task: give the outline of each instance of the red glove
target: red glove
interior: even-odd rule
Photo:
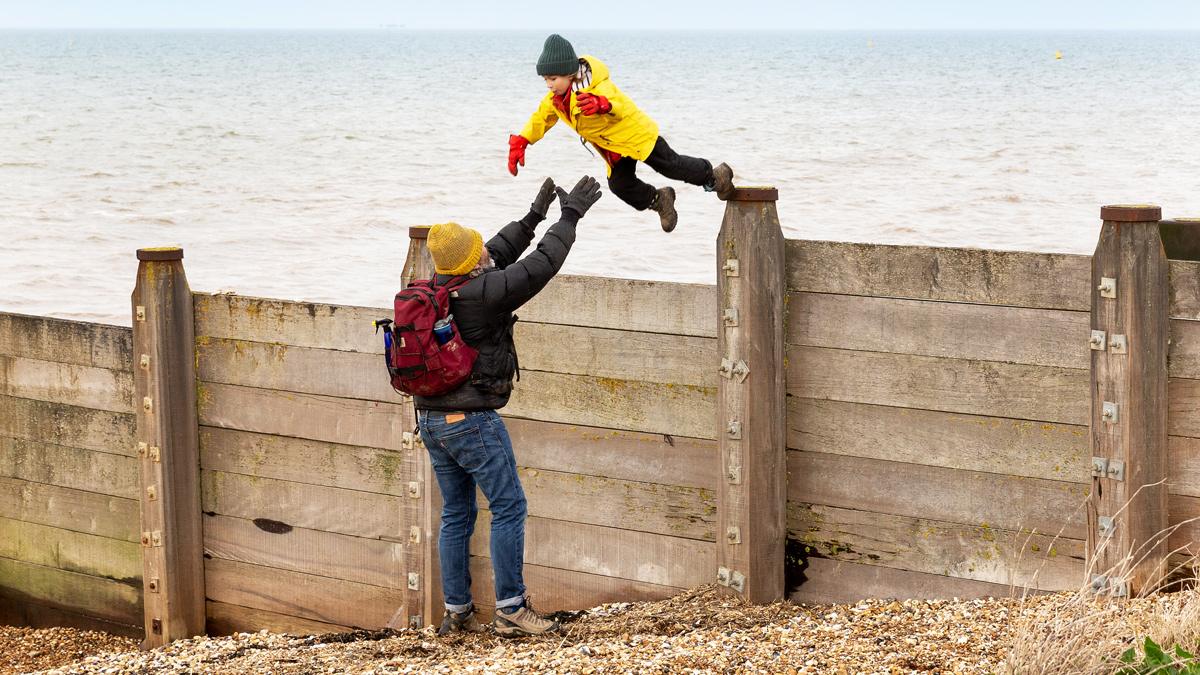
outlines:
[[[606,97],[587,93],[582,93],[577,95],[577,101],[579,105],[581,113],[586,116],[590,116],[598,114],[606,114],[611,112],[612,108],[611,104]]]
[[[522,136],[518,135],[510,135],[509,144],[508,169],[511,175],[516,176],[518,173],[518,162],[521,166],[525,166],[525,151],[530,142]]]

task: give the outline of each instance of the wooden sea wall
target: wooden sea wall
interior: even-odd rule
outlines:
[[[716,485],[719,466],[714,425],[717,380],[715,286],[561,276],[518,313],[516,340],[522,373],[510,405],[503,410],[529,504],[526,538],[525,580],[540,609],[581,609],[605,602],[661,598],[714,579],[715,572]],[[484,513],[472,544],[476,602],[485,607],[494,603],[488,554],[487,521]]]
[[[788,241],[788,529],[794,600],[841,601],[871,596],[935,597],[1020,594],[1024,589],[1068,590],[1085,584],[1086,500],[1090,484],[1089,381],[1090,256],[793,241]],[[1171,548],[1195,546],[1198,503],[1200,345],[1200,266],[1172,260],[1171,273],[1170,416],[1170,519],[1181,526],[1170,538]]]
[[[412,429],[412,413],[388,384],[378,339],[373,333],[372,320],[386,315],[385,310],[195,293],[197,392],[208,629],[210,633],[269,629],[296,632],[324,632],[354,627],[381,628],[394,620],[406,627],[410,613],[420,614],[419,604],[408,591],[408,573],[418,573],[424,532],[413,535],[412,528],[420,525],[421,486],[418,455],[403,433]]]
[[[14,314],[0,313],[0,623],[39,626],[66,625],[140,636],[142,620],[142,565],[139,541],[139,479],[134,437],[131,331],[127,328]]]
[[[301,303],[196,293],[197,372],[209,628],[217,632],[265,627],[294,630],[384,626],[403,606],[411,572],[423,573],[408,559],[433,545],[421,519],[422,500],[438,497],[421,472],[424,449],[405,440],[414,427],[411,404],[389,387],[373,319],[390,315],[387,309]],[[715,347],[712,287],[562,276],[520,312],[516,335],[523,372],[511,403],[504,411],[529,503],[525,578],[541,609],[577,609],[607,601],[665,597],[712,577],[716,462],[712,426],[716,374],[710,365]],[[472,545],[476,602],[485,609],[493,606],[486,501],[481,498],[481,516]],[[437,570],[416,581],[423,591]],[[431,602],[441,605],[435,576]]]

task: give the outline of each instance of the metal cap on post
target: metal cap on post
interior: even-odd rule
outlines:
[[[1091,339],[1091,449],[1092,484],[1088,504],[1088,566],[1096,592],[1124,596],[1153,590],[1163,579],[1167,553],[1168,504],[1165,484],[1167,436],[1168,269],[1160,234],[1161,208],[1153,205],[1110,205],[1101,208],[1103,225],[1092,262],[1091,335],[1104,331],[1107,340]]]
[[[720,451],[717,527],[717,558],[714,576],[717,582],[756,604],[784,599],[786,471],[785,454],[786,417],[783,340],[784,324],[784,240],[776,209],[777,191],[774,187],[739,187],[729,199],[717,243],[718,301],[715,316],[718,333],[718,404],[714,430]]]
[[[183,251],[179,247],[139,248],[137,280],[132,296],[136,440],[141,480],[140,500],[145,632],[144,649],[205,633],[205,594],[199,474],[199,451],[196,395],[194,322],[192,296],[182,265]]]

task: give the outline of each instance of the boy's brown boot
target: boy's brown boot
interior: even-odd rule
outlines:
[[[726,163],[722,163],[713,168],[713,188],[720,200],[727,200],[734,195],[733,173],[731,168]]]
[[[558,631],[560,627],[559,622],[546,619],[537,614],[532,608],[527,597],[524,604],[512,613],[506,613],[497,608],[493,624],[495,631],[500,637],[521,637],[542,635]]]
[[[671,187],[664,187],[657,190],[650,209],[657,212],[660,217],[660,225],[665,232],[671,232],[676,227],[678,220],[678,215],[674,206],[675,200],[675,190]]]

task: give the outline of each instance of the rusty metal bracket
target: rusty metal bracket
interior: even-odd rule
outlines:
[[[723,266],[722,269],[728,277],[738,277],[740,274],[740,264],[738,259],[728,259]]]

